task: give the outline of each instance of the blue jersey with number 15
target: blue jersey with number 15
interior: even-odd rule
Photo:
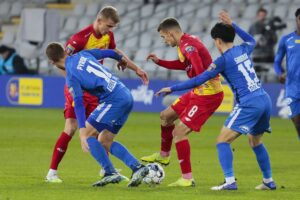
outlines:
[[[73,98],[83,96],[83,90],[87,91],[91,94],[100,98],[103,99],[111,94],[115,87],[119,85],[123,85],[118,79],[118,78],[111,74],[109,70],[98,62],[98,60],[108,57],[110,57],[118,60],[122,57],[116,53],[112,50],[103,50],[95,49],[93,50],[85,50],[71,56],[67,57],[65,62],[66,72],[66,79],[67,85]]]
[[[235,96],[236,101],[239,103],[244,100],[252,97],[260,95],[265,94],[264,90],[261,88],[261,84],[256,74],[251,60],[250,55],[253,50],[255,46],[255,41],[253,37],[241,29],[235,24],[232,24],[236,32],[245,42],[240,45],[234,46],[223,53],[220,57],[216,59],[204,73],[185,82],[172,86],[170,90],[175,91],[192,88],[196,85],[203,84],[208,80],[215,77],[220,73],[225,78],[232,90]]]

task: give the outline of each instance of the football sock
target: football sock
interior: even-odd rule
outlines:
[[[175,144],[176,146],[177,154],[181,169],[182,175],[182,177],[186,179],[190,179],[192,178],[192,174],[190,158],[190,145],[188,140],[187,139],[185,140],[180,141]]]
[[[233,176],[231,177],[226,177],[225,179],[226,183],[230,184],[235,182],[235,177]]]
[[[111,146],[110,149],[110,153],[122,161],[130,168],[135,172],[135,171],[139,169],[141,165],[137,159],[128,151],[126,147],[121,144],[121,143],[114,141]]]
[[[112,163],[107,155],[107,153],[105,149],[101,143],[94,137],[89,137],[87,140],[88,146],[89,144],[89,149],[91,154],[94,158],[102,167],[105,171],[105,174],[111,174],[116,172]]]
[[[161,153],[160,151],[161,156],[165,156],[165,157],[170,155],[171,147],[172,147],[173,135],[172,133],[175,126],[174,124],[170,126],[161,126]]]
[[[272,177],[272,172],[270,162],[269,156],[267,151],[263,144],[261,144],[253,148],[253,150],[256,156],[257,161],[263,174],[263,178],[267,179]]]
[[[217,145],[218,155],[219,161],[221,165],[225,178],[234,177],[232,162],[233,164],[233,155],[231,150],[230,145],[229,143],[220,143],[218,144]]]
[[[64,155],[67,150],[68,144],[72,138],[72,137],[67,134],[64,132],[62,132],[56,143],[53,151],[52,158],[50,166],[50,169],[57,170],[58,166]]]

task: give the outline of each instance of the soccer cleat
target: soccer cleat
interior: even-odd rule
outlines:
[[[142,167],[132,174],[131,180],[129,181],[128,186],[129,187],[136,187],[141,184],[142,181],[144,177],[148,175],[149,171],[149,168],[145,166],[142,165]]]
[[[45,179],[45,182],[54,183],[62,183],[63,181],[59,178],[57,174],[52,174],[54,175],[47,175]]]
[[[128,178],[124,176],[119,174],[120,173],[114,173],[112,174],[108,174],[103,177],[103,178],[92,185],[94,187],[102,187],[106,185],[111,183],[113,184],[118,183],[124,180],[128,179]]]
[[[154,163],[152,162],[157,162],[163,165],[168,165],[170,162],[170,156],[166,157],[161,156],[160,153],[155,153],[149,156],[145,156],[141,158],[142,161],[147,162]]]
[[[238,189],[236,183],[237,182],[230,183],[230,184],[225,182],[224,183],[218,186],[215,186],[210,189],[216,191],[223,190],[236,190]]]
[[[272,181],[268,183],[263,182],[263,183],[255,187],[255,189],[260,190],[276,190],[276,185],[274,181]]]
[[[182,178],[180,178],[175,182],[168,185],[168,186],[173,187],[195,187],[195,183],[194,179],[185,179],[181,177]]]
[[[102,167],[99,172],[99,176],[102,178],[103,178],[105,174],[105,171]],[[122,170],[123,169],[115,169],[117,173],[120,173]],[[125,178],[128,180],[129,180],[127,177]]]

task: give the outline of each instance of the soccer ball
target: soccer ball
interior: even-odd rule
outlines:
[[[150,163],[145,166],[149,168],[149,172],[147,176],[143,178],[143,182],[149,185],[151,185],[160,184],[164,178],[165,177],[165,173],[163,168],[162,167],[162,166],[157,163]]]

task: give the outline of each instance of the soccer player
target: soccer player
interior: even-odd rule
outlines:
[[[148,173],[149,169],[141,164],[121,143],[114,141],[115,137],[126,121],[133,105],[133,98],[128,88],[113,75],[109,71],[109,70],[99,63],[98,60],[108,57],[118,60],[121,67],[127,65],[127,60],[113,50],[101,50],[97,49],[89,50],[84,50],[69,57],[60,43],[50,43],[46,49],[46,53],[49,60],[52,64],[56,65],[59,69],[66,70],[66,80],[67,86],[75,102],[74,109],[76,114],[78,126],[80,131],[80,136],[82,148],[85,152],[89,151],[93,157],[105,170],[105,176],[99,181],[92,186],[103,186],[110,183],[117,183],[123,180],[123,176],[117,173],[107,154],[108,151],[123,162],[132,169],[133,173],[132,177],[128,185],[130,187],[138,186],[142,180]],[[83,91],[87,91],[99,99],[99,104],[86,121],[86,112],[83,99]],[[96,137],[99,133],[100,144]]]
[[[188,89],[203,84],[208,80],[217,76],[220,72],[227,81],[235,95],[235,99],[237,103],[232,112],[227,119],[217,139],[217,147],[219,160],[225,176],[225,183],[211,188],[213,190],[237,190],[237,187],[232,165],[233,159],[233,155],[230,147],[230,143],[243,134],[248,136],[249,143],[252,148],[263,175],[263,183],[257,186],[256,189],[268,189],[275,190],[276,186],[272,178],[272,172],[268,153],[261,140],[264,131],[271,132],[269,123],[271,110],[271,101],[269,96],[263,89],[259,80],[256,75],[250,55],[255,45],[255,41],[253,37],[244,31],[233,22],[227,13],[223,11],[219,16],[223,23],[218,23],[211,29],[211,35],[216,46],[222,55],[214,61],[204,73],[185,82],[169,87],[161,89],[157,94],[166,93]],[[243,44],[235,46],[233,44],[234,38],[236,33],[245,41]]]
[[[287,101],[289,105],[290,111],[289,117],[291,118],[297,131],[298,135],[298,139],[300,140],[300,84],[300,70],[299,66],[300,62],[300,8],[298,8],[295,13],[296,21],[297,26],[295,31],[282,37],[279,44],[277,53],[275,58],[274,67],[275,71],[278,76],[281,83],[285,83]],[[286,73],[281,65],[283,59],[286,54]]]
[[[176,146],[177,154],[181,169],[182,175],[176,182],[169,184],[169,186],[194,186],[195,184],[192,174],[190,155],[190,144],[187,136],[193,131],[199,132],[203,125],[219,106],[223,99],[223,90],[218,75],[212,79],[208,81],[203,85],[198,85],[175,101],[172,106],[170,106],[160,113],[161,124],[161,149],[160,153],[155,153],[149,156],[142,157],[141,160],[147,162],[158,162],[165,165],[168,165],[170,161],[170,154],[173,138]],[[172,61],[161,60],[155,54],[150,54],[147,59],[151,60],[156,64],[171,70],[184,70],[189,78],[195,77],[205,71],[212,61],[211,57],[207,49],[197,37],[183,32],[177,20],[173,18],[165,18],[160,24],[157,30],[167,45],[174,47],[177,47],[179,59]],[[174,125],[174,120],[180,119],[179,124]]]
[[[81,31],[73,35],[67,43],[66,48],[66,52],[70,55],[85,49],[115,49],[119,53],[123,55],[127,60],[128,65],[127,67],[135,71],[138,76],[142,79],[145,84],[149,82],[147,74],[132,62],[123,52],[116,48],[114,37],[112,30],[116,27],[120,20],[117,11],[113,6],[107,6],[102,8],[99,12],[95,21],[90,25]],[[46,177],[47,182],[57,183],[61,183],[62,181],[58,176],[57,168],[67,150],[70,141],[75,133],[77,129],[76,115],[75,114],[73,104],[74,104],[73,99],[66,86],[65,88],[65,99],[66,99],[64,112],[65,122],[65,126],[63,131],[57,141],[54,148],[51,161],[50,168]],[[93,110],[97,107],[98,103],[98,99],[94,96],[87,92],[83,93],[84,104],[86,111],[87,118]],[[99,63],[103,63],[102,59]]]

